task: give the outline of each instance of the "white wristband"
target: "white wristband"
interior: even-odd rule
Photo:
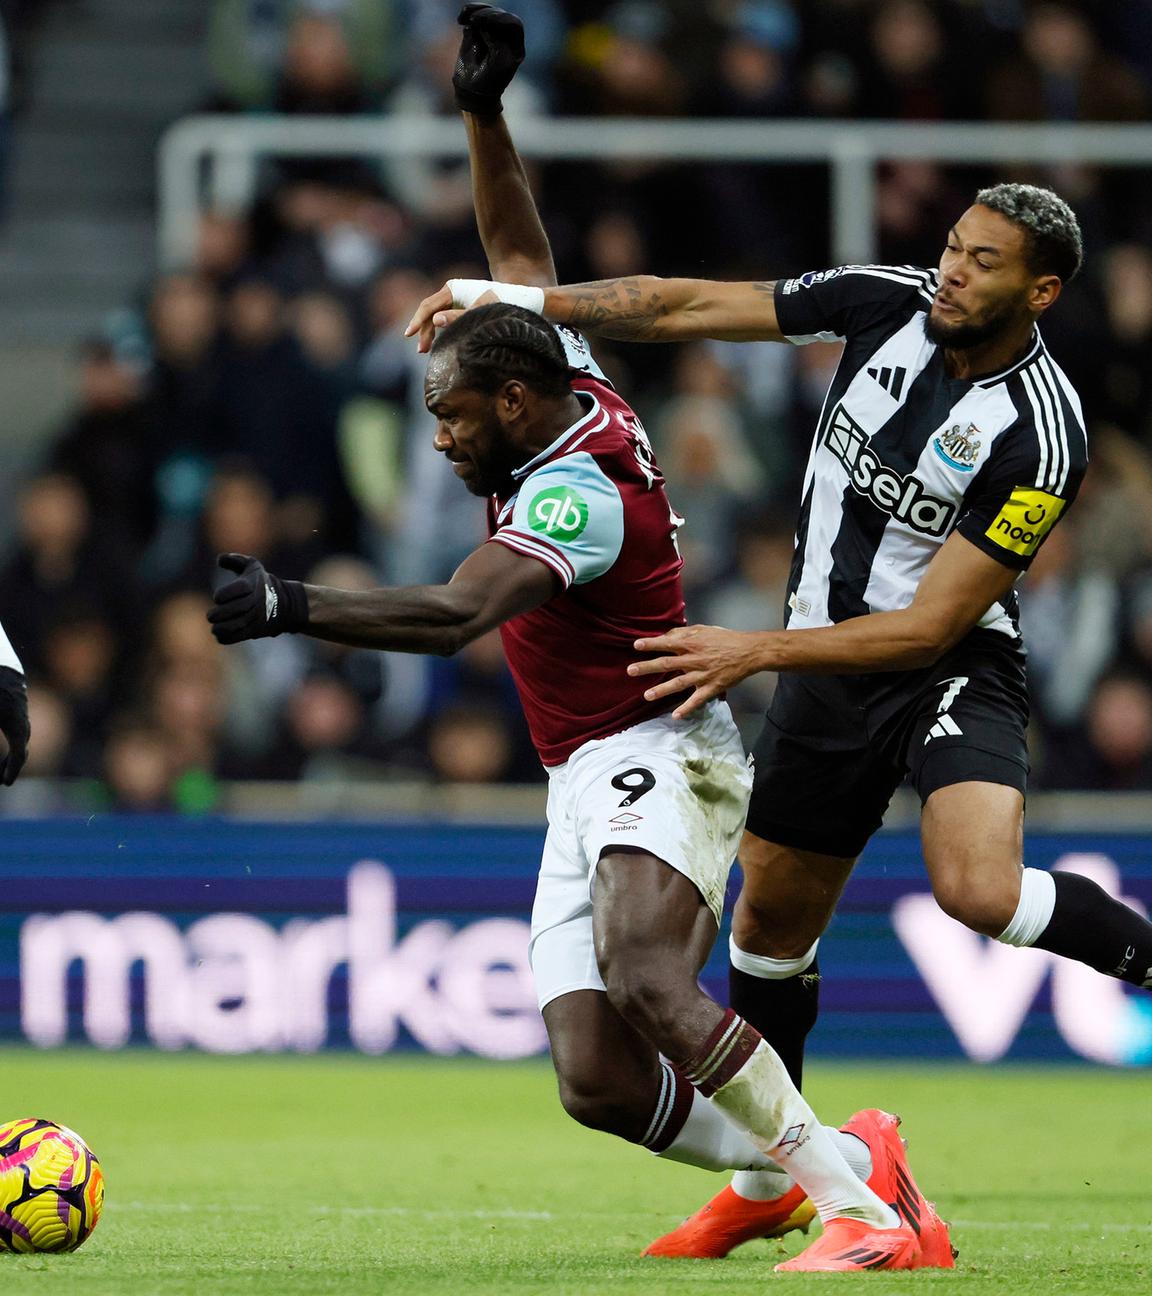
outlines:
[[[544,288],[490,281],[469,279],[449,279],[446,284],[452,293],[454,308],[470,308],[482,296],[489,291],[494,292],[499,301],[521,307],[543,315],[545,295]]]
[[[2,626],[0,626],[0,667],[7,667],[23,674],[24,669]]]

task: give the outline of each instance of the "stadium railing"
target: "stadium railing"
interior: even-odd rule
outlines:
[[[918,123],[786,120],[531,118],[516,122],[517,145],[524,157],[557,161],[644,159],[671,162],[827,163],[831,170],[830,247],[835,264],[873,261],[877,249],[876,166],[879,161],[916,160],[952,163],[1102,164],[1118,167],[1152,166],[1152,125],[1060,124]],[[461,122],[451,118],[239,117],[200,114],[175,123],[162,137],[158,157],[160,264],[168,269],[188,264],[195,246],[197,216],[204,205],[226,210],[246,207],[256,194],[260,161],[274,156],[338,156],[377,159],[428,156],[451,158],[468,156]]]

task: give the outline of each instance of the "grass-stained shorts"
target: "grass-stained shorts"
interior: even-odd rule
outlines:
[[[620,845],[657,856],[692,881],[719,923],[729,874],[742,833],[752,778],[742,743],[726,702],[711,702],[681,721],[664,714],[616,734],[585,743],[562,765],[549,769],[548,826],[532,917],[531,962],[540,1007],[564,994],[581,989],[604,990],[594,951],[592,897],[598,860]]]

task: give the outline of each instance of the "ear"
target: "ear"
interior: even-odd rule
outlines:
[[[496,396],[497,407],[503,420],[507,423],[522,417],[528,404],[529,396],[528,390],[521,381],[513,379],[503,384]]]
[[[1062,290],[1062,281],[1055,275],[1040,276],[1033,282],[1029,297],[1029,304],[1032,311],[1040,315],[1052,306],[1058,298]]]

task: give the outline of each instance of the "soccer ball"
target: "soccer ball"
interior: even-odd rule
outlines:
[[[97,1159],[79,1136],[65,1127],[43,1119],[27,1118],[0,1124],[0,1252],[61,1252],[74,1250],[86,1240],[99,1220],[104,1198],[103,1174]]]

